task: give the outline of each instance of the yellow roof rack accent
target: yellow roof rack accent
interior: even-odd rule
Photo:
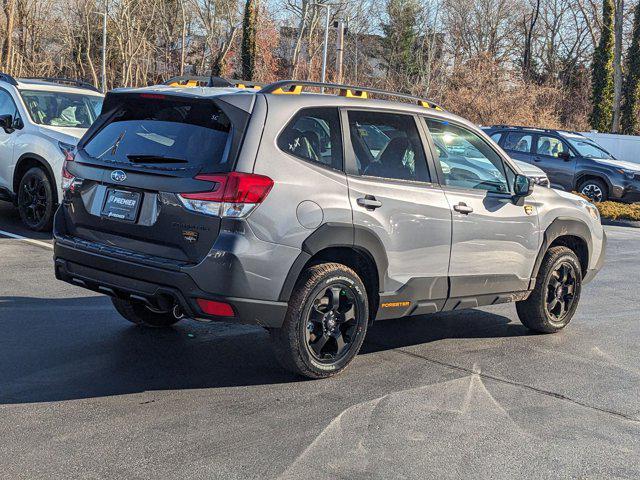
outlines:
[[[302,85],[298,85],[294,84],[287,87],[285,87],[285,86],[277,88],[276,88],[268,93],[277,94],[287,94],[298,95],[302,93],[303,87]]]
[[[339,95],[348,98],[353,98],[368,99],[369,97],[367,92],[362,90],[355,90],[347,88],[345,89],[341,89]]]
[[[220,77],[194,76],[187,75],[170,78],[162,84],[165,85],[175,87],[208,87],[229,88],[254,89],[259,90],[264,86],[263,84],[246,80],[242,80],[228,79]]]
[[[323,94],[326,89],[338,90],[338,95],[347,98],[369,99],[371,94],[392,97],[409,101],[420,106],[444,112],[446,110],[436,103],[417,96],[396,92],[392,92],[374,88],[320,82],[287,80],[272,83],[263,87],[259,92],[265,94],[301,94],[305,87],[321,88]]]

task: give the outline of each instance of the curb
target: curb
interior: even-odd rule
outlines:
[[[623,219],[619,219],[613,220],[611,219],[601,218],[601,225],[616,226],[635,228],[640,228],[640,221],[636,221]]]

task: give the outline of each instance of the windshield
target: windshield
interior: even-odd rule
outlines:
[[[582,157],[589,158],[594,158],[615,159],[612,155],[601,147],[594,143],[585,139],[566,138],[571,144],[578,152]]]
[[[84,147],[87,154],[97,159],[126,164],[186,164],[190,167],[210,166],[215,171],[227,170],[227,152],[231,135],[231,122],[223,112],[211,102],[136,98],[129,100],[114,113],[109,121]]]
[[[41,125],[62,127],[89,128],[100,113],[103,100],[102,96],[62,92],[27,90],[22,90],[21,94],[32,121]]]

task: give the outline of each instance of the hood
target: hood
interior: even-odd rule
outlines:
[[[76,145],[81,137],[82,137],[87,130],[83,128],[61,127],[40,125],[39,129],[41,133],[54,139],[69,144]]]
[[[590,159],[604,165],[618,168],[640,172],[640,164],[636,163],[621,161],[622,160],[602,159],[598,159],[594,158]]]
[[[528,176],[541,177],[547,177],[546,173],[541,169],[531,164],[511,158],[515,162],[520,169],[524,175]]]

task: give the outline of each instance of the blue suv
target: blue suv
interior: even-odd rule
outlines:
[[[482,129],[514,159],[522,161],[538,166],[548,175],[552,187],[568,191],[577,191],[598,202],[609,200],[628,202],[640,201],[640,164],[636,164],[617,160],[611,154],[591,140],[576,132],[499,125]]]

